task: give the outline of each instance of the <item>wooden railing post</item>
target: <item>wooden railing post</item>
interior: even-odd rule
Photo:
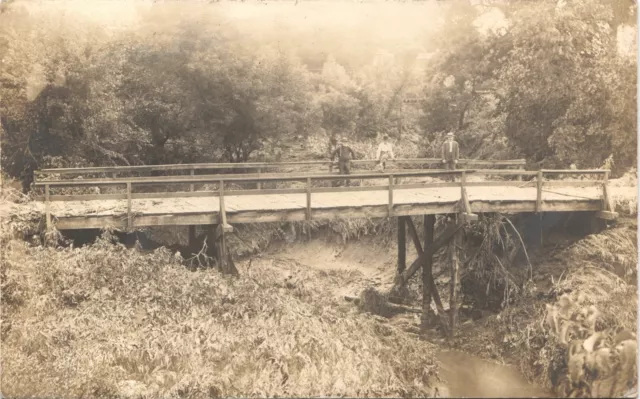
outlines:
[[[608,220],[612,220],[616,219],[618,215],[615,211],[615,204],[613,203],[609,193],[608,185],[609,175],[610,172],[608,170],[603,173],[602,188],[603,192],[602,199],[602,210],[596,213],[596,217]]]
[[[48,231],[52,226],[51,225],[50,201],[50,188],[49,184],[45,184],[45,203],[46,223],[46,227]]]
[[[542,170],[539,170],[537,176],[537,190],[536,209],[536,213],[538,213],[541,211],[542,199],[542,192],[543,178],[543,174]]]
[[[195,171],[194,169],[190,169],[190,176],[194,176],[195,175]],[[190,190],[191,192],[195,191],[193,182],[191,185],[190,183]]]
[[[461,198],[460,202],[462,210],[462,217],[465,222],[470,222],[478,220],[478,215],[472,213],[468,196],[467,189],[465,185],[466,181],[466,171],[462,169],[460,182],[461,192]]]
[[[220,180],[219,183],[219,223],[223,228],[225,224],[226,226],[226,215],[224,201],[224,180]]]
[[[126,183],[127,195],[127,230],[130,231],[132,230],[132,212],[131,214],[132,208],[132,185],[131,181]]]
[[[306,218],[309,222],[311,219],[311,179],[309,176],[306,181]]]
[[[391,217],[393,216],[393,187],[394,179],[393,175],[389,175],[388,182],[388,216]]]
[[[522,164],[518,166],[518,170],[524,170],[524,165]],[[522,181],[522,175],[517,175],[517,181]]]
[[[258,181],[256,185],[256,187],[259,191],[260,190],[262,186],[260,181]],[[262,169],[260,168],[257,169],[258,177],[260,177]]]

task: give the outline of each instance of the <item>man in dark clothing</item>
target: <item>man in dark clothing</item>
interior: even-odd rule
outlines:
[[[458,162],[459,156],[459,147],[458,143],[454,140],[454,136],[452,132],[447,133],[447,139],[443,145],[442,152],[442,162],[448,170],[455,170]],[[450,181],[454,181],[455,179],[453,175],[449,175],[451,176],[447,176],[446,180]]]
[[[342,175],[346,175],[350,174],[351,159],[355,159],[355,154],[353,150],[347,145],[347,139],[343,137],[340,143],[333,153],[331,157],[332,162],[338,156],[339,172]],[[349,185],[349,181],[344,179],[345,185]]]

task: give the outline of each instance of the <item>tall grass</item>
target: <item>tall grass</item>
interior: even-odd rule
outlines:
[[[327,291],[349,277],[336,274],[329,281],[320,279],[307,269],[296,278],[285,280],[278,271],[257,263],[237,279],[223,277],[213,270],[186,271],[181,259],[162,248],[152,253],[142,253],[118,244],[107,234],[93,245],[80,248],[34,247],[17,240],[8,242],[1,266],[3,277],[2,287],[3,394],[13,397],[184,397],[191,398],[229,396],[431,396],[435,372],[432,345],[408,337],[390,325],[371,318],[348,306],[336,306]]]

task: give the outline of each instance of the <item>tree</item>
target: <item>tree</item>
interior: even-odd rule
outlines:
[[[635,91],[621,87],[620,81],[628,85],[635,81],[635,73],[631,72],[635,63],[620,59],[616,54],[615,37],[611,30],[613,14],[610,7],[594,1],[572,3],[560,9],[546,5],[528,8],[513,14],[513,24],[505,38],[510,47],[500,70],[501,96],[501,109],[506,115],[506,134],[521,153],[534,162],[565,166],[574,162],[583,167],[598,167],[611,154],[621,159],[619,166],[629,165],[635,157],[636,142]]]

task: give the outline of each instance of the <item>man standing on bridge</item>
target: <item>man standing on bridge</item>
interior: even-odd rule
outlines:
[[[386,166],[386,161],[390,159],[394,159],[393,147],[391,142],[390,142],[388,134],[383,134],[383,141],[379,145],[377,150],[376,159],[378,160],[378,164],[377,169],[383,172]]]
[[[348,141],[347,137],[342,137],[340,143],[333,153],[331,157],[331,162],[338,156],[339,172],[342,175],[346,175],[350,174],[350,163],[352,159],[355,159],[355,154],[353,150],[347,145]],[[350,181],[344,180],[345,185],[348,186]]]
[[[442,163],[446,165],[446,169],[451,170],[455,170],[458,162],[459,156],[459,147],[458,143],[454,140],[454,136],[452,132],[447,133],[447,139],[444,144],[442,150]],[[454,181],[455,179],[453,175],[447,176],[446,180],[450,181]]]

